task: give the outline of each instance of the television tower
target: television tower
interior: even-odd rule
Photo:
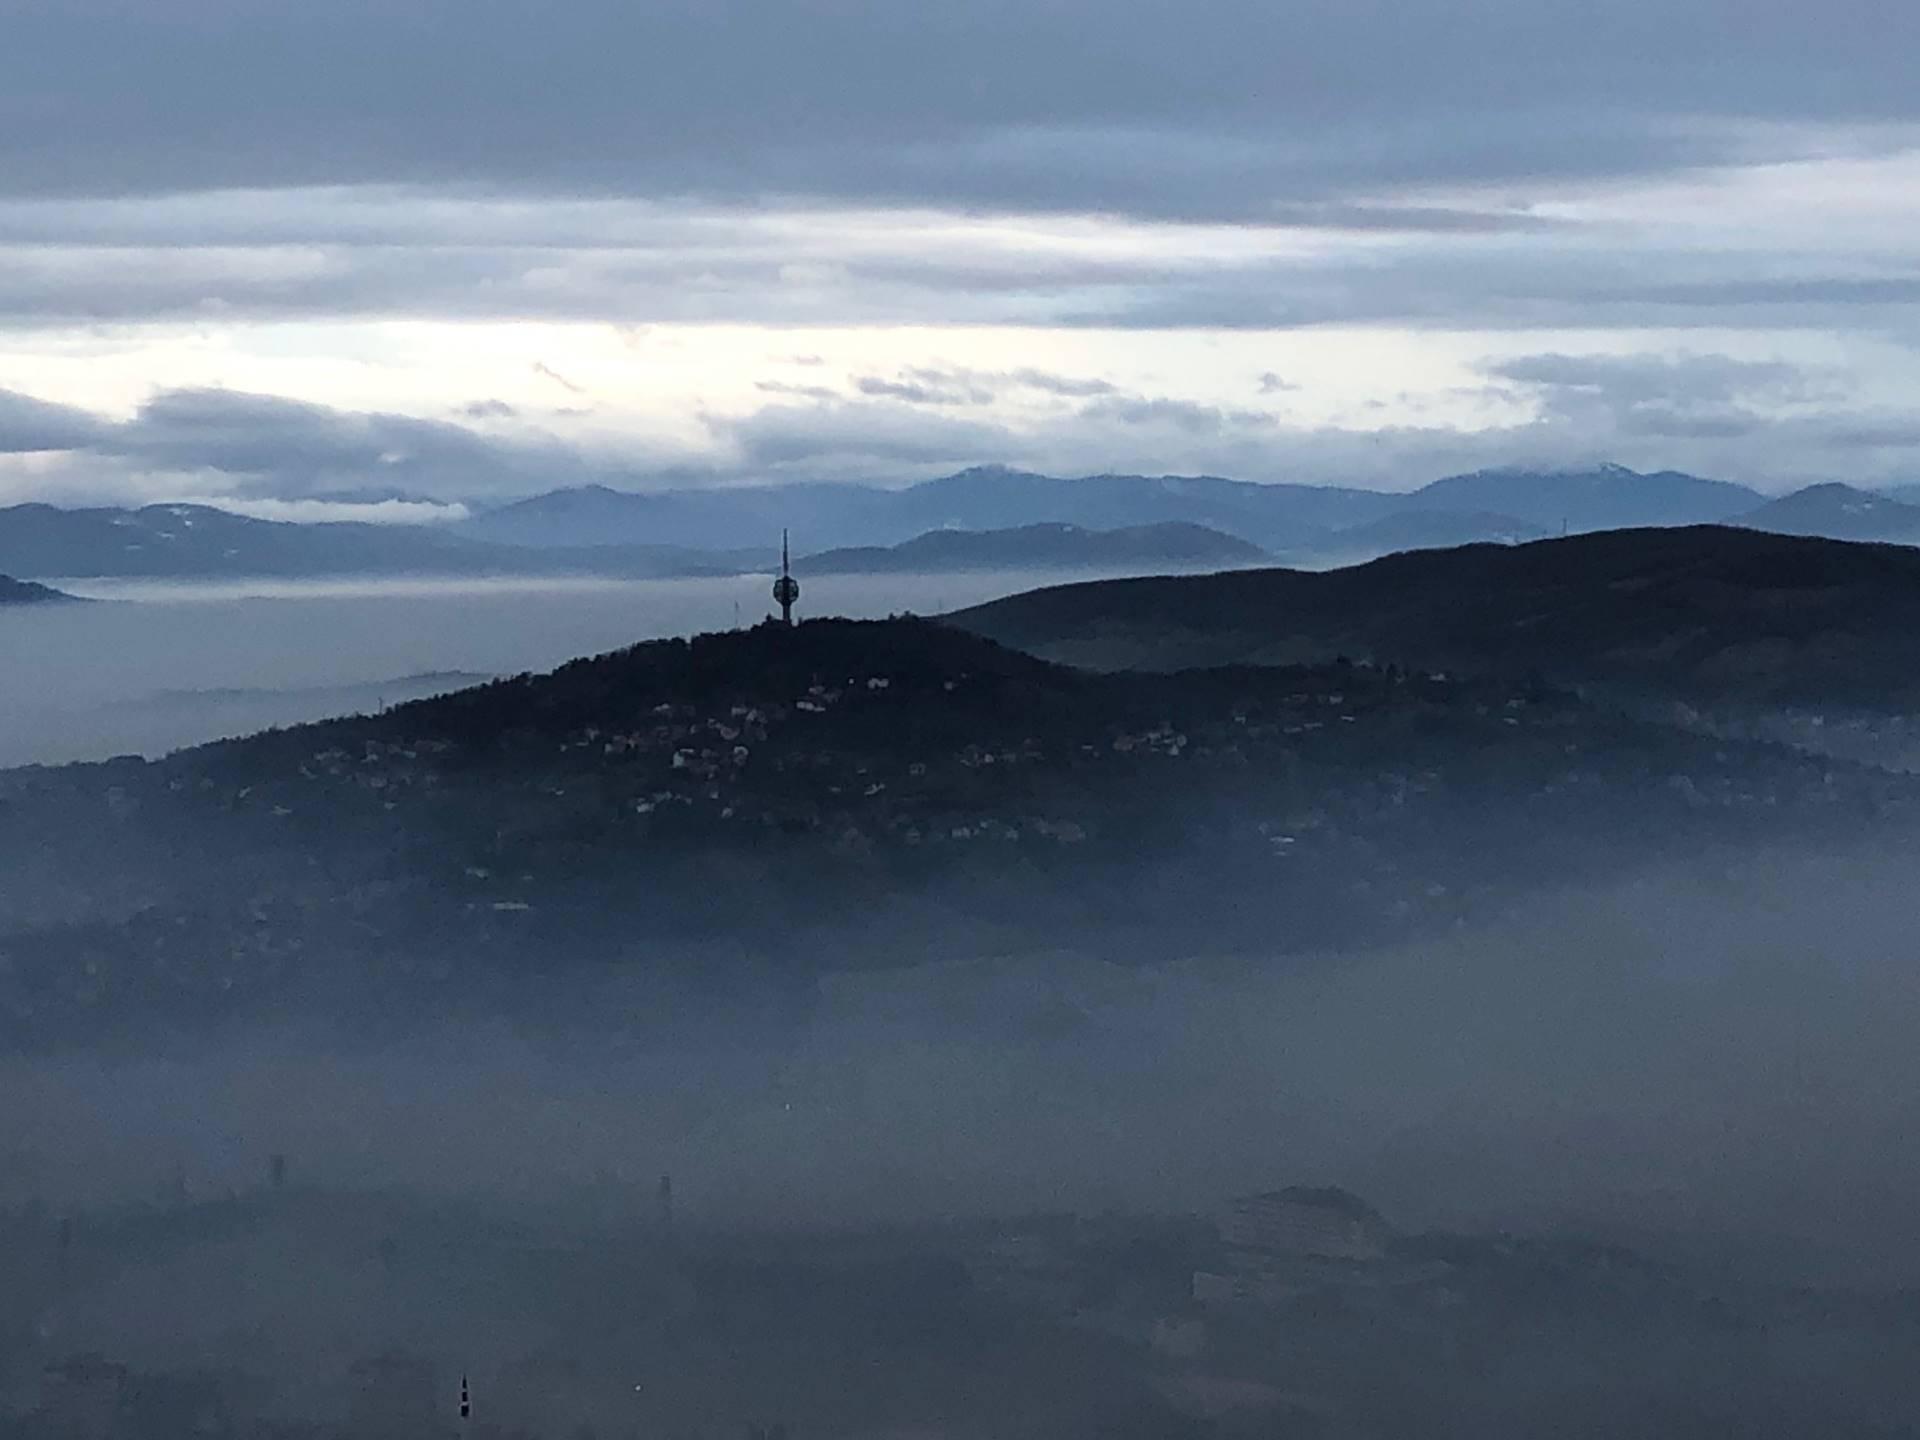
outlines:
[[[800,585],[791,575],[787,533],[783,528],[782,559],[781,576],[775,581],[772,593],[775,600],[781,607],[783,624],[792,627],[792,608],[800,594]]]

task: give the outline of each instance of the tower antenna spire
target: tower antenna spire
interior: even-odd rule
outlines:
[[[781,607],[783,624],[790,627],[793,623],[792,609],[800,594],[800,586],[792,577],[790,567],[788,533],[783,527],[781,575],[773,585],[773,597]]]

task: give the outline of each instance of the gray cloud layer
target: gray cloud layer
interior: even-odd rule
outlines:
[[[1779,0],[1290,0],[990,0],[905,6],[889,0],[460,0],[338,0],[321,7],[258,0],[5,0],[0,5],[0,175],[13,193],[98,194],[297,184],[466,183],[522,190],[750,197],[800,194],[847,199],[1246,218],[1406,182],[1631,173],[1735,155],[1748,140],[1725,120],[1848,123],[1920,119],[1909,59],[1920,50],[1920,13],[1902,0],[1852,0],[1817,8]]]
[[[27,455],[89,448],[107,435],[111,428],[96,417],[76,408],[52,404],[10,391],[0,390],[0,455]]]
[[[1698,234],[1631,234],[1542,207],[1563,189],[1818,155],[1874,155],[1920,145],[1920,97],[1907,58],[1920,50],[1920,10],[1902,0],[1841,0],[1817,10],[1785,0],[1189,0],[1003,0],[901,6],[888,0],[410,0],[289,6],[262,0],[0,0],[0,325],[387,314],[800,324],[947,323],[1265,328],[1351,322],[1477,328],[1757,325],[1856,327],[1920,336],[1920,258],[1902,235],[1857,224],[1834,245],[1802,234],[1743,255]],[[1005,245],[914,222],[925,208],[980,214],[1095,213],[1138,221],[1230,222],[1334,238],[1316,248]],[[845,213],[863,205],[892,214],[881,234]]]
[[[0,456],[41,454],[62,458],[66,467],[54,473],[59,488],[83,497],[139,493],[130,476],[171,475],[176,493],[184,480],[217,494],[282,499],[381,491],[448,498],[539,490],[600,479],[607,471],[571,447],[538,437],[495,438],[456,423],[392,414],[358,413],[274,397],[219,390],[176,390],[159,393],[124,423],[108,421],[80,409],[47,404],[0,389]],[[643,451],[629,458],[629,467],[647,463]]]
[[[984,323],[1089,327],[1265,329],[1348,323],[1471,329],[1726,327],[1817,328],[1885,334],[1920,343],[1920,253],[1887,227],[1897,216],[1838,225],[1816,244],[1799,235],[1740,254],[1721,236],[1623,234],[1617,224],[1559,225],[1552,232],[1509,235],[1433,232],[1381,241],[1361,233],[1137,230],[1022,236],[929,223],[909,212],[873,217],[805,209],[696,207],[640,201],[534,203],[513,197],[386,191],[241,193],[114,202],[0,201],[0,328],[184,318],[209,323],[318,316],[415,316],[813,325]]]
[[[1743,167],[1804,158],[1893,157],[1920,149],[1920,7],[1898,0],[1308,0],[998,0],[908,5],[892,0],[344,0],[305,6],[248,0],[0,0],[0,332],[188,320],[213,326],[316,317],[538,318],[677,323],[1269,329],[1334,325],[1485,331],[1797,331],[1880,341],[1883,384],[1920,354],[1920,258],[1898,202],[1849,209],[1863,188],[1898,186],[1900,167],[1840,183],[1831,227],[1803,223],[1817,208],[1766,197],[1762,225],[1625,194],[1664,177],[1705,187]],[[1768,478],[1913,478],[1914,416],[1705,353],[1582,360],[1547,353],[1492,367],[1485,385],[1533,405],[1536,421],[1478,435],[1425,427],[1299,431],[1231,397],[1128,394],[1097,378],[929,366],[805,387],[768,375],[759,412],[711,419],[706,449],[624,440],[617,455],[585,455],[484,394],[453,419],[348,414],[316,405],[168,388],[128,424],[0,393],[0,454],[53,453],[37,474],[105,492],[131,475],[197,476],[232,492],[305,497],[350,485],[464,496],[671,474],[899,478],[901,471],[1003,458],[1061,471],[1132,468],[1409,482],[1460,463],[1611,458]],[[1280,396],[1305,377],[1250,375],[1235,397]],[[556,355],[554,398],[577,390]]]

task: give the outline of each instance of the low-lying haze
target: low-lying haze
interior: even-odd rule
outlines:
[[[653,1039],[496,1026],[434,1028],[399,1046],[297,1027],[205,1046],[4,1061],[0,1154],[11,1155],[12,1195],[69,1204],[142,1196],[178,1177],[202,1196],[255,1183],[270,1153],[292,1153],[309,1183],[549,1203],[604,1174],[637,1191],[669,1171],[686,1214],[733,1225],[851,1225],[1041,1211],[1207,1211],[1226,1195],[1283,1182],[1348,1183],[1408,1227],[1574,1229],[1789,1277],[1912,1286],[1920,1275],[1907,1206],[1920,1160],[1906,1115],[1919,1078],[1909,1043],[1920,1001],[1905,942],[1916,917],[1904,861],[1777,854],[1733,881],[1702,868],[1544,898],[1508,920],[1446,940],[1357,955],[1114,968],[1086,955],[1013,955],[918,969],[907,955],[866,957],[883,970],[830,979],[805,1019],[744,994],[729,1012],[685,1017]],[[610,979],[599,1007],[608,1015],[655,1003],[643,985]]]
[[[331,580],[180,583],[61,581],[61,589],[109,604],[0,609],[0,650],[12,672],[35,678],[0,695],[0,766],[96,759],[127,753],[153,754],[259,729],[370,709],[499,675],[547,669],[579,655],[605,652],[645,638],[757,623],[771,609],[764,576],[662,581]],[[971,572],[958,575],[822,576],[806,581],[807,603],[854,616],[936,612],[993,599],[1057,577]]]

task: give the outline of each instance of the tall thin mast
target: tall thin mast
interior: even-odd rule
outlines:
[[[781,607],[782,623],[790,627],[793,623],[792,608],[800,594],[800,586],[791,576],[788,534],[783,528],[781,574],[773,587],[773,597]]]

